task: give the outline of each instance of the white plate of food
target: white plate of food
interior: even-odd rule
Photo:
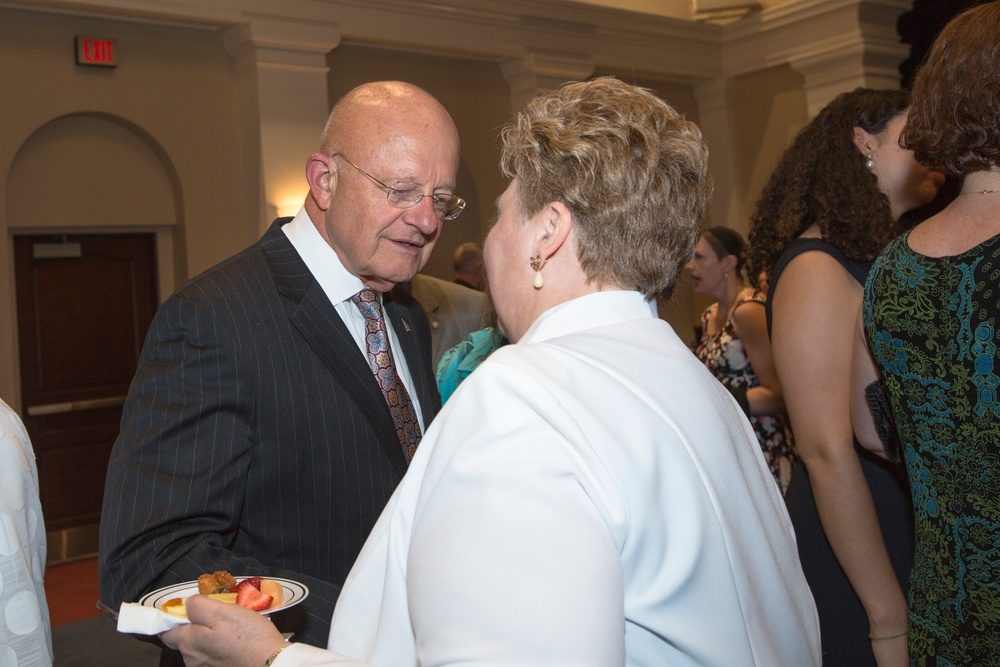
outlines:
[[[199,593],[199,586],[198,581],[189,581],[164,587],[147,594],[138,601],[140,605],[164,611],[164,605],[178,599],[182,600]],[[277,584],[280,588],[283,598],[279,603],[259,612],[266,615],[289,608],[296,605],[308,596],[309,590],[304,584],[288,579],[272,577],[267,577],[266,579]],[[240,582],[251,577],[235,577]]]

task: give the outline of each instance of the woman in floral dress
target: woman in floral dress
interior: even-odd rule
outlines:
[[[738,401],[749,418],[769,468],[782,491],[786,490],[795,458],[794,448],[779,381],[774,370],[765,319],[764,298],[759,292],[745,286],[743,279],[743,259],[745,243],[738,233],[726,227],[714,227],[704,231],[687,269],[696,291],[718,300],[701,315],[703,337],[696,348],[696,354]]]

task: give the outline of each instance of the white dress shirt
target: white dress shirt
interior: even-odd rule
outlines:
[[[749,424],[733,399],[637,292],[601,292],[570,301],[543,313],[517,344],[499,349],[462,384],[430,426],[407,473],[375,527],[344,586],[333,618],[328,651],[295,644],[279,656],[277,665],[562,665],[805,666],[821,664],[817,610],[799,564],[790,521]]]
[[[342,319],[367,360],[366,331],[366,322],[358,307],[351,301],[352,297],[366,287],[358,277],[348,272],[333,249],[320,234],[306,212],[302,207],[294,219],[281,228]],[[417,393],[408,366],[389,317],[384,315],[384,321],[398,377],[407,390],[422,432],[425,427]],[[381,304],[383,294],[376,292]]]

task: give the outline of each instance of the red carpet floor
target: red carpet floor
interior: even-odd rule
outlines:
[[[95,606],[99,596],[97,557],[46,567],[44,583],[52,628],[101,615]]]

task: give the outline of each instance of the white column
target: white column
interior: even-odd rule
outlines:
[[[877,89],[898,89],[900,85],[899,65],[908,56],[908,50],[901,45],[878,45],[857,43],[836,53],[817,54],[793,59],[790,65],[803,76],[809,116],[813,117],[837,95],[861,87]]]
[[[585,80],[594,74],[595,66],[592,57],[586,55],[534,50],[519,58],[507,61],[502,64],[502,73],[511,88],[511,109],[514,114],[518,113],[530,99],[537,95],[550,92],[565,82]]]
[[[735,152],[736,140],[727,93],[726,79],[719,78],[694,84],[693,91],[698,103],[698,124],[709,147],[709,167],[714,183],[714,191],[709,214],[710,225],[727,225],[746,235],[746,221],[742,219],[743,203],[740,196],[741,189]]]
[[[340,43],[340,30],[336,24],[313,20],[306,20],[247,13],[248,22],[229,29],[225,35],[225,42],[235,62],[244,125],[241,129],[248,157],[244,175],[248,190],[257,201],[254,206],[259,212],[262,232],[277,214],[294,214],[303,201],[308,190],[305,178],[305,161],[318,147],[322,130],[329,112],[327,54]],[[254,148],[259,156],[259,162],[253,162]]]
[[[895,26],[900,15],[913,6],[908,0],[860,0],[856,8],[856,27],[834,38],[812,43],[804,43],[789,58],[790,65],[804,77],[809,117],[813,117],[838,94],[862,87],[881,89],[899,89],[901,76],[899,66],[909,54],[909,48],[900,42]]]

